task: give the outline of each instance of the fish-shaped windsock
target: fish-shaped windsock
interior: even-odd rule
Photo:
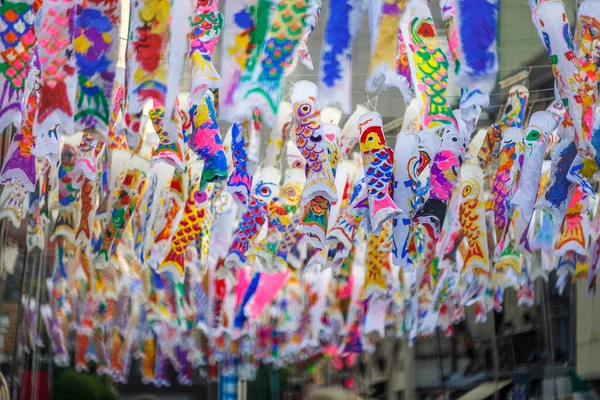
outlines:
[[[319,112],[315,107],[317,88],[312,82],[300,81],[293,85],[291,96],[291,101],[293,105],[294,118],[293,139],[302,155],[307,161],[307,179],[302,199],[302,203],[307,203],[313,198],[319,195],[329,201],[337,201],[338,197],[336,191],[333,171],[328,156],[326,139],[322,130]]]
[[[229,248],[228,254],[225,260],[225,266],[236,270],[244,266],[247,257],[246,253],[259,232],[266,221],[270,201],[279,195],[281,173],[279,169],[275,167],[266,167],[261,170],[260,175],[257,179],[250,198],[247,211],[241,217],[237,230],[235,231],[233,240]]]
[[[182,280],[185,272],[184,267],[185,251],[189,243],[195,240],[201,232],[202,228],[202,223],[207,214],[207,209],[210,205],[213,189],[213,185],[209,184],[205,190],[201,190],[199,181],[190,189],[190,194],[186,203],[183,215],[173,236],[169,250],[157,271],[161,273],[165,271],[169,271]]]
[[[521,85],[517,85],[510,88],[506,105],[501,118],[497,123],[491,125],[487,131],[484,141],[479,151],[478,158],[485,175],[489,176],[495,172],[494,167],[494,162],[498,157],[503,130],[509,127],[514,127],[518,128],[522,127],[525,117],[525,113],[529,96],[529,92],[527,88]]]
[[[462,167],[461,176],[462,185],[461,198],[459,213],[460,225],[468,243],[468,248],[462,271],[464,272],[470,272],[478,276],[485,275],[489,275],[490,263],[488,252],[487,230],[486,226],[485,215],[484,187],[483,174],[480,166],[474,163],[467,163]]]
[[[513,197],[510,201],[510,205],[513,210],[513,218],[515,233],[513,248],[519,251],[531,252],[527,235],[532,218],[542,172],[542,168],[550,135],[560,122],[550,111],[539,111],[532,115],[524,134],[524,157],[517,188]],[[562,109],[564,114],[564,105]]]
[[[522,129],[518,128],[509,128],[504,131],[499,154],[498,169],[493,181],[491,191],[494,197],[494,218],[496,234],[496,245],[495,257],[499,257],[501,253],[505,250],[505,240],[509,226],[511,213],[510,202],[514,195],[517,187],[518,178],[520,173],[524,157],[523,153],[524,149],[523,141],[524,137],[524,133]]]
[[[374,232],[379,233],[384,223],[397,217],[402,212],[392,200],[395,169],[394,154],[393,150],[386,145],[381,116],[377,112],[372,112],[359,117],[360,143],[364,171],[367,185],[371,224]]]
[[[415,221],[424,225],[430,237],[436,239],[439,237],[449,201],[460,171],[460,167],[462,163],[462,159],[467,149],[469,135],[462,129],[457,129],[454,125],[450,125],[445,128],[440,149],[433,159],[430,168],[430,191],[429,198],[417,212],[415,216]]]
[[[417,173],[419,162],[419,136],[411,133],[402,133],[397,136],[395,149],[396,165],[395,184],[393,197],[397,206],[402,209],[402,213],[394,220],[393,233],[393,240],[392,263],[402,267],[404,271],[410,272],[414,268],[408,253],[408,244],[412,223],[412,217],[415,211],[413,208],[414,199],[416,196],[416,190],[418,177]]]

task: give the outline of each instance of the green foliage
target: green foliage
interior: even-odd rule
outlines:
[[[109,379],[92,374],[81,373],[69,368],[69,369],[60,370],[56,372],[53,390],[53,399],[58,400],[78,400],[82,399],[93,400],[116,400],[117,396],[112,389],[112,384]]]

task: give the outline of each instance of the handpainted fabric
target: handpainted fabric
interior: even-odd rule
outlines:
[[[332,215],[331,210],[332,206],[330,201],[322,196],[318,195],[310,200],[298,228],[302,232],[306,234],[311,240],[314,247],[320,249],[324,249],[330,218],[336,219],[337,215]],[[327,124],[322,126],[322,135],[324,136],[327,153],[327,157],[331,166],[334,177],[335,178],[339,160],[339,139],[341,132],[339,126],[332,124]]]
[[[19,229],[22,221],[27,211],[26,200],[29,193],[21,182],[17,180],[4,184],[4,187],[0,196],[0,219],[8,218],[9,221],[15,229]]]
[[[78,194],[76,189],[73,185],[73,171],[77,154],[75,137],[68,137],[64,144],[61,156],[61,162],[58,169],[59,187],[59,208],[54,227],[53,237],[63,236],[68,243],[73,243],[75,239],[78,211],[80,207]]]
[[[206,183],[224,180],[227,176],[227,162],[223,147],[214,106],[214,95],[209,91],[205,96],[204,102],[194,106],[189,110],[192,117],[192,127],[193,131],[188,140],[188,145],[196,154],[202,158],[204,162],[204,166],[201,186],[204,187]]]
[[[94,251],[96,254],[96,267],[101,268],[105,267],[121,239],[122,234],[128,223],[139,199],[142,188],[145,183],[146,173],[148,166],[148,162],[139,156],[134,156],[132,162],[123,175],[116,193],[114,197],[115,200],[112,208],[110,217],[100,239],[95,245]]]
[[[33,153],[34,145],[36,139],[33,135],[33,126],[38,104],[38,97],[41,84],[41,74],[39,61],[36,50],[33,48],[33,54],[30,60],[30,66],[28,76],[29,87],[27,87],[28,93],[25,94],[26,98],[26,103],[23,110],[23,116],[19,131],[14,134],[5,159],[0,175],[0,183],[5,183],[14,180],[19,180],[24,184],[28,191],[32,192],[35,190],[36,176],[36,159]]]
[[[368,2],[364,0],[334,0],[329,3],[324,42],[319,70],[318,85],[320,95],[317,104],[318,108],[322,108],[327,105],[337,105],[346,114],[351,113],[352,50],[354,41],[359,32],[362,25],[363,15]]]
[[[76,102],[74,111],[75,131],[90,129],[101,138],[106,138],[108,134],[108,126],[111,114],[111,102],[114,85],[116,61],[118,57],[119,45],[120,14],[121,10],[118,3],[111,1],[102,1],[100,2],[88,2],[84,5],[75,7],[75,25],[73,35],[73,46],[78,77],[77,82]]]
[[[279,105],[283,96],[283,73],[286,67],[292,60],[295,50],[301,39],[306,22],[305,18],[309,7],[309,0],[283,0],[278,3],[273,14],[269,28],[263,43],[251,75],[247,72],[243,75],[238,94],[238,101],[243,102],[261,110],[263,120],[269,127],[274,125]],[[252,110],[241,110],[246,114]]]
[[[514,209],[513,214],[513,220],[515,232],[515,240],[513,247],[517,250],[530,252],[527,233],[533,216],[534,207],[542,173],[542,168],[549,136],[558,125],[560,121],[556,119],[552,113],[548,111],[541,111],[533,114],[530,119],[529,124],[524,134],[524,157],[517,188],[513,197],[510,201],[510,207]]]
[[[549,187],[536,204],[535,208],[545,211],[550,214],[552,220],[556,226],[560,226],[564,218],[574,186],[567,178],[570,167],[577,154],[577,150],[574,142],[566,138],[562,138],[554,147],[551,153],[551,175]]]
[[[383,0],[381,11],[379,18],[379,26],[377,32],[377,38],[374,50],[372,51],[368,75],[366,79],[366,88],[367,92],[374,92],[381,88],[389,86],[395,86],[400,88],[399,77],[396,71],[396,62],[398,30],[399,23],[407,3],[407,0]]]
[[[600,47],[600,3],[596,0],[586,0],[579,2],[577,10],[577,22],[575,27],[574,38],[575,55],[579,64],[580,89],[576,101],[581,97],[582,109],[582,131],[583,139],[587,142],[577,148],[583,148],[583,153],[580,149],[581,156],[586,156],[586,152],[591,154],[585,158],[591,161],[594,159],[593,155],[596,151],[593,141],[595,116],[598,97],[598,84],[600,80],[597,65],[600,60],[600,56],[597,51]],[[585,174],[587,178],[591,176],[591,171]],[[596,162],[596,171],[598,166]]]
[[[345,123],[342,129],[340,143],[340,156],[342,160],[349,158],[351,152],[359,141],[360,137],[360,133],[358,127],[358,121],[360,117],[369,112],[367,108],[362,105],[356,105],[354,112],[350,116]]]
[[[393,238],[394,244],[392,254],[392,265],[399,266],[406,272],[411,272],[415,270],[411,259],[408,253],[408,245],[412,224],[412,217],[415,211],[412,207],[416,193],[417,180],[418,180],[417,172],[419,163],[419,138],[416,134],[408,133],[400,133],[396,139],[396,146],[395,150],[396,166],[395,180],[393,197],[396,204],[403,212],[394,220],[393,233]]]
[[[490,272],[490,265],[487,234],[485,218],[484,195],[484,187],[483,174],[480,166],[474,163],[466,163],[461,170],[461,177],[462,183],[461,200],[459,212],[460,225],[468,243],[468,249],[461,273],[471,273],[477,276],[488,276]]]
[[[57,162],[59,148],[58,144],[60,135],[64,133],[70,135],[74,133],[74,104],[77,81],[75,73],[76,69],[73,54],[73,45],[70,28],[72,8],[77,2],[67,1],[49,0],[42,5],[40,21],[41,25],[37,31],[48,33],[39,37],[37,44],[41,70],[42,85],[40,89],[38,108],[33,131],[37,137],[34,152],[35,156],[44,156],[52,163]]]
[[[456,125],[453,113],[447,102],[446,95],[448,84],[448,61],[437,40],[435,26],[427,3],[423,0],[410,0],[400,22],[402,36],[406,43],[407,56],[409,60],[415,94],[421,113],[422,128],[430,128],[445,124]]]
[[[388,287],[388,277],[391,273],[390,259],[390,255],[388,251],[383,251],[382,247],[390,236],[392,225],[392,221],[387,221],[382,227],[380,233],[369,233],[367,240],[367,251],[364,289],[361,298],[366,299],[375,293],[380,294],[386,294]]]
[[[189,50],[191,74],[191,87],[190,100],[194,103],[200,103],[204,98],[207,89],[218,89],[221,85],[221,79],[217,71],[212,62],[212,54],[217,43],[220,35],[223,28],[224,18],[218,9],[219,0],[194,0],[195,15],[191,19],[190,45]]]
[[[171,23],[171,1],[141,0],[131,3],[129,36],[127,52],[127,83],[126,110],[125,114],[127,126],[132,135],[137,136],[142,128],[141,124],[143,108],[147,101],[153,100],[160,105],[165,105],[167,89],[168,67],[168,52]]]
[[[521,85],[517,85],[510,88],[506,105],[501,118],[497,123],[491,125],[486,134],[485,138],[478,155],[479,162],[484,171],[484,176],[489,176],[495,172],[495,166],[494,161],[498,159],[500,144],[502,140],[502,134],[503,130],[510,127],[519,128],[523,126],[527,104],[529,97],[529,92],[527,88]]]
[[[590,199],[579,186],[575,186],[569,202],[564,221],[562,231],[557,240],[555,247],[555,253],[556,257],[560,257],[566,254],[567,252],[572,251],[579,255],[586,257],[588,251],[590,224],[589,215]]]
[[[293,137],[298,149],[307,161],[307,179],[302,198],[303,203],[309,203],[312,198],[319,196],[328,201],[337,201],[338,197],[336,192],[332,167],[328,157],[326,140],[323,134],[319,114],[315,106],[317,94],[317,88],[313,83],[306,81],[300,81],[293,85],[291,96],[294,112],[294,132]]]
[[[381,116],[374,111],[363,116],[359,119],[360,145],[363,161],[363,166],[367,185],[371,224],[374,232],[379,233],[383,225],[387,221],[397,218],[402,212],[394,202],[392,198],[395,172],[394,153],[392,149],[386,145]]]
[[[0,84],[2,88],[2,93],[0,105],[0,131],[3,131],[12,124],[17,128],[22,124],[22,104],[25,94],[25,89],[28,76],[28,66],[31,62],[34,46],[36,39],[33,26],[35,15],[31,0],[4,1],[0,7],[0,17],[3,27],[3,31],[0,35],[0,69],[3,73],[0,77]]]
[[[511,213],[510,202],[516,191],[517,187],[516,183],[522,167],[524,158],[524,133],[522,129],[516,128],[508,128],[503,133],[498,164],[498,169],[492,183],[491,193],[494,195],[494,218],[496,233],[496,244],[495,257],[499,257],[501,253],[505,250],[506,241],[505,240],[509,226]]]
[[[189,192],[189,196],[186,202],[183,215],[176,230],[171,240],[171,245],[169,250],[157,271],[161,273],[168,271],[172,273],[175,279],[182,280],[185,273],[185,266],[184,259],[186,247],[198,237],[202,229],[202,223],[207,216],[207,210],[210,206],[210,202],[214,188],[211,184],[207,185],[206,189],[202,189],[200,185],[200,175],[195,180]]]
[[[577,150],[583,156],[589,159],[592,155],[592,147],[589,141],[591,136],[591,125],[593,121],[593,108],[586,105],[592,100],[589,89],[585,88],[587,77],[579,75],[580,67],[570,33],[570,28],[563,3],[556,1],[546,1],[537,5],[533,19],[537,29],[543,39],[543,43],[552,61],[557,90],[562,100],[567,102],[568,114],[566,121],[567,136],[575,139]],[[591,92],[596,90],[592,87]]]
[[[231,123],[236,122],[239,116],[239,111],[237,107],[237,102],[234,102],[243,72],[246,67],[247,53],[250,37],[250,33],[254,26],[251,10],[252,5],[256,4],[257,0],[248,1],[246,0],[229,0],[225,2],[221,60],[221,67],[222,83],[220,91],[222,92],[220,107],[221,117]]]
[[[272,129],[267,145],[265,153],[264,165],[266,166],[279,164],[284,143],[286,142],[289,136],[291,128],[293,110],[292,109],[292,105],[288,102],[282,101],[279,106],[276,123]]]
[[[183,172],[185,168],[184,155],[184,138],[182,130],[182,123],[178,112],[173,114],[173,123],[169,125],[165,125],[165,110],[163,106],[159,105],[149,111],[149,116],[155,131],[159,138],[159,143],[152,153],[151,159],[151,163],[166,163]],[[176,140],[172,142],[170,133],[164,130],[169,126],[173,129],[176,129]]]
[[[310,36],[316,27],[320,17],[322,4],[322,0],[311,0],[309,4],[309,8],[306,15],[306,25],[304,29],[303,35],[297,48],[292,61],[285,71],[285,75],[286,77],[292,74],[295,70],[297,66],[298,60],[308,69],[312,71],[314,68],[312,58],[308,50],[307,42]]]
[[[249,138],[250,120],[246,120],[242,123],[234,123],[231,128],[232,150],[232,158],[233,170],[229,176],[225,190],[232,194],[234,199],[241,210],[245,211],[251,194],[252,184],[252,176],[248,173],[247,162],[247,154],[246,149]]]
[[[468,144],[470,137],[470,131],[469,133],[461,123],[462,129],[458,130],[452,126],[445,128],[440,149],[435,156],[431,164],[430,173],[430,185],[431,185],[429,198],[417,212],[415,216],[415,221],[424,225],[430,237],[436,239],[438,238],[447,209],[451,194],[456,182]]]
[[[456,82],[459,87],[467,87],[474,84],[481,88],[486,87],[481,91],[488,94],[493,88],[498,70],[498,55],[496,49],[496,39],[499,5],[499,1],[483,1],[470,2],[466,0],[456,0],[442,5],[443,12],[449,7],[455,7],[454,24],[456,25],[455,30],[450,37],[449,46],[455,59]],[[473,24],[474,19],[480,22],[477,24]]]
[[[97,177],[97,156],[101,149],[104,143],[100,143],[100,149],[98,149],[99,142],[92,134],[91,130],[85,130],[83,134],[78,150],[73,171],[73,187],[79,190],[86,180],[96,181]]]
[[[243,267],[247,258],[246,253],[252,244],[257,235],[266,221],[268,206],[271,200],[279,195],[279,184],[281,177],[281,173],[279,169],[274,167],[265,167],[261,171],[255,182],[249,202],[247,211],[242,215],[236,230],[225,261],[226,268],[236,270]]]

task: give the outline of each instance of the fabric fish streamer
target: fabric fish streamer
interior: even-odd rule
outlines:
[[[425,203],[417,212],[415,216],[415,221],[424,225],[430,237],[436,239],[438,238],[446,212],[448,203],[453,189],[459,173],[463,157],[467,149],[470,133],[464,129],[458,130],[453,126],[445,128],[440,149],[432,161],[430,171],[430,177],[431,185],[429,197]]]
[[[298,229],[312,239],[312,243],[315,248],[323,249],[325,243],[331,210],[331,202],[322,196],[318,195],[310,200]],[[339,138],[341,131],[338,125],[331,124],[327,124],[322,127],[322,133],[324,137],[327,148],[327,156],[333,172],[334,177],[335,177],[339,159]]]
[[[249,174],[247,164],[247,154],[246,150],[249,137],[250,121],[246,120],[242,123],[234,123],[231,128],[232,152],[233,170],[229,176],[225,190],[232,194],[234,199],[242,211],[246,208],[251,194],[252,184],[252,176]]]
[[[496,123],[490,126],[487,132],[483,143],[479,151],[478,158],[480,164],[483,169],[486,176],[488,176],[495,172],[494,167],[494,160],[497,160],[499,153],[503,130],[510,127],[519,128],[523,126],[527,104],[529,97],[529,92],[525,86],[517,85],[510,88],[506,105],[503,111],[501,119]]]
[[[520,173],[524,158],[524,134],[522,130],[518,128],[509,128],[504,131],[501,146],[498,165],[498,169],[493,181],[491,191],[494,197],[494,218],[496,233],[496,243],[497,243],[495,255],[497,258],[505,249],[505,239],[509,225],[511,212],[510,205],[510,201],[514,195],[516,190],[515,182],[518,182],[518,178]]]
[[[298,149],[307,162],[307,179],[302,198],[302,203],[309,203],[312,198],[319,196],[329,201],[338,201],[332,168],[328,156],[326,140],[323,134],[319,114],[315,107],[315,103],[317,95],[317,88],[312,82],[304,81],[295,83],[292,89],[291,100],[294,110],[294,140]]]
[[[253,189],[248,206],[248,210],[242,215],[227,256],[225,260],[226,267],[232,269],[238,269],[243,266],[247,258],[246,253],[265,222],[268,210],[268,206],[271,200],[279,195],[279,184],[281,177],[281,173],[279,169],[274,167],[266,167],[262,169]]]
[[[360,146],[363,159],[363,166],[367,185],[371,224],[374,232],[379,233],[383,225],[387,221],[398,217],[402,212],[394,202],[392,198],[395,172],[394,153],[392,149],[387,146],[383,132],[381,116],[373,112],[364,115],[359,119],[360,141]]]
[[[360,133],[358,127],[358,121],[360,117],[369,112],[369,109],[362,105],[356,105],[354,112],[350,116],[345,123],[342,129],[340,144],[340,158],[343,160],[349,158],[351,152],[359,141]]]
[[[129,62],[127,70],[127,96],[125,113],[127,126],[134,136],[140,133],[143,109],[147,101],[152,100],[161,105],[165,104],[167,91],[168,63],[168,51],[171,23],[171,2],[148,0],[141,0],[131,4],[129,36],[127,55]],[[174,132],[170,134],[174,140]]]
[[[534,208],[546,211],[550,215],[552,220],[556,226],[560,226],[564,218],[569,202],[570,196],[574,187],[573,183],[569,181],[567,177],[571,165],[577,154],[576,144],[571,140],[563,137],[554,147],[551,153],[551,175],[549,187],[536,204]]]
[[[524,158],[519,179],[517,188],[513,197],[510,201],[510,206],[513,210],[513,217],[515,233],[515,242],[513,245],[514,250],[530,252],[530,248],[527,235],[533,216],[534,207],[542,173],[542,168],[549,137],[554,130],[558,125],[560,121],[550,111],[541,111],[533,114],[530,119],[529,124],[524,134]],[[562,109],[564,113],[564,107]]]
[[[205,162],[200,185],[204,187],[206,183],[222,180],[227,177],[227,162],[219,129],[214,104],[214,95],[209,91],[205,96],[204,102],[198,105],[194,105],[190,110],[192,117],[192,127],[193,131],[188,140],[188,146]]]
[[[414,270],[414,266],[408,254],[408,245],[412,222],[412,218],[416,210],[413,209],[418,177],[417,172],[419,164],[419,136],[411,133],[402,133],[397,136],[396,141],[395,155],[396,159],[396,168],[393,197],[395,203],[403,212],[394,220],[393,233],[392,265],[403,267],[403,271],[410,272]]]
[[[52,163],[56,163],[58,156],[58,144],[60,135],[64,133],[70,135],[74,133],[73,110],[77,82],[75,73],[76,69],[70,28],[71,18],[70,14],[75,3],[74,1],[64,1],[50,0],[42,5],[41,12],[41,25],[37,31],[49,33],[41,36],[37,42],[37,46],[42,74],[42,85],[40,89],[39,100],[34,127],[34,135],[37,136],[34,152],[35,156],[45,156]]]
[[[2,73],[0,84],[2,88],[2,102],[0,102],[0,131],[3,131],[12,124],[17,128],[22,124],[22,101],[25,95],[28,67],[31,62],[35,41],[34,22],[35,14],[30,0],[21,0],[10,2],[4,2],[0,8],[0,18],[5,28],[1,36],[2,40],[0,47],[0,69]]]
[[[110,217],[102,235],[96,244],[94,250],[96,254],[96,268],[104,268],[108,262],[111,255],[121,239],[123,231],[126,227],[137,204],[146,178],[147,161],[138,156],[134,156],[133,161],[122,176],[112,209]]]
[[[184,263],[185,251],[188,244],[196,239],[200,233],[202,228],[202,223],[206,216],[213,190],[212,184],[207,186],[206,190],[201,190],[199,181],[191,188],[189,196],[185,206],[183,216],[178,227],[175,231],[172,239],[170,249],[159,267],[157,271],[160,273],[170,270],[176,279],[183,279],[184,273]]]
[[[154,108],[149,111],[149,116],[155,131],[159,138],[159,144],[153,152],[151,158],[151,163],[155,163],[164,162],[176,168],[180,171],[184,171],[185,167],[184,156],[184,139],[181,121],[178,113],[173,113],[173,123],[169,125],[164,125],[165,112],[164,107],[159,105],[158,107]],[[171,135],[163,129],[170,127],[177,130],[175,142],[171,140]]]
[[[368,75],[366,81],[366,88],[367,92],[373,92],[383,87],[394,86],[400,88],[399,82],[399,77],[396,72],[396,62],[397,44],[398,26],[407,2],[406,0],[383,0],[379,20],[379,27],[377,31],[377,38],[374,50],[372,52]]]
[[[92,134],[90,130],[85,130],[78,148],[77,155],[72,173],[73,185],[75,189],[81,188],[85,181],[88,180],[95,181],[97,178],[97,154],[101,151],[97,149],[98,145],[98,141]]]
[[[59,180],[59,210],[54,229],[53,237],[63,236],[72,244],[75,240],[75,230],[78,223],[77,217],[80,206],[76,188],[73,185],[73,171],[75,162],[76,154],[75,146],[70,143],[64,143],[61,159],[61,163],[58,170]]]
[[[307,42],[310,36],[316,27],[320,17],[322,4],[322,0],[311,0],[306,15],[306,25],[304,29],[303,35],[297,48],[292,61],[285,71],[285,75],[288,76],[292,74],[296,69],[299,60],[308,69],[312,71],[314,70],[313,61],[308,49]]]
[[[239,116],[238,103],[234,101],[246,63],[248,55],[247,51],[250,38],[250,32],[253,28],[254,24],[250,8],[251,5],[245,0],[230,0],[225,2],[222,45],[221,73],[222,77],[221,93],[220,116],[230,123],[236,122]]]
[[[451,0],[442,2],[442,13],[451,13],[451,19],[444,18],[449,39],[450,53],[454,59],[456,78],[456,82],[459,87],[464,88],[475,85],[480,95],[488,96],[495,84],[496,76],[498,72],[498,55],[496,49],[496,37],[498,18],[499,1],[479,1],[475,3],[462,0]],[[471,23],[474,19],[481,22],[476,26]],[[448,32],[449,23],[455,27]]]
[[[217,71],[212,62],[212,55],[220,35],[223,28],[224,18],[218,9],[219,0],[194,0],[195,8],[195,14],[191,20],[190,44],[189,51],[190,63],[191,85],[190,100],[194,103],[200,103],[204,98],[205,94],[208,89],[218,89],[221,85],[221,79]]]
[[[10,146],[7,152],[0,176],[0,183],[5,183],[14,179],[22,182],[25,186],[31,192],[35,190],[36,175],[36,160],[33,152],[35,140],[33,133],[33,127],[38,105],[38,97],[41,84],[41,75],[39,59],[37,56],[37,51],[33,48],[33,55],[30,61],[30,67],[28,77],[29,86],[23,111],[24,112],[23,119],[20,125],[20,131],[15,132]]]
[[[90,129],[102,138],[106,138],[108,133],[108,126],[111,114],[111,103],[116,64],[119,48],[119,25],[121,8],[115,2],[109,1],[102,2],[90,2],[75,8],[75,26],[73,36],[73,46],[78,75],[75,110],[74,109],[75,131]]]
[[[309,0],[283,0],[277,4],[271,22],[260,51],[256,66],[252,72],[252,76],[242,76],[242,84],[239,89],[239,95],[246,104],[251,104],[255,108],[261,109],[264,122],[269,126],[273,126],[283,94],[282,85],[285,68],[291,63],[297,46],[301,40],[306,22],[305,18],[309,8]]]
[[[570,34],[565,35],[565,32],[570,32],[569,22],[562,2],[554,1],[546,1],[537,5],[533,19],[545,47],[552,61],[557,91],[563,100],[567,101],[568,116],[566,127],[568,136],[574,138],[578,152],[585,158],[592,158],[593,148],[589,141],[591,137],[591,125],[593,121],[593,105],[587,107],[585,103],[593,104],[585,87],[587,77],[579,74],[581,67],[578,60]],[[589,114],[584,116],[584,111]]]
[[[317,107],[322,108],[327,105],[338,105],[345,114],[349,114],[351,110],[351,69],[353,44],[362,26],[363,15],[368,2],[364,0],[335,0],[330,2],[328,10],[328,17],[325,30],[324,44],[321,57],[318,80],[319,98],[317,102]]]
[[[267,166],[279,164],[284,143],[286,143],[290,133],[292,122],[292,105],[288,102],[284,101],[280,103],[277,116],[277,120],[270,134],[265,153],[264,165]]]
[[[422,128],[430,128],[446,124],[456,125],[452,109],[447,105],[446,93],[448,85],[448,61],[437,40],[435,26],[427,3],[423,0],[410,0],[400,22],[403,38],[406,42],[407,56],[410,62],[410,67],[415,95],[421,114]]]
[[[26,200],[29,194],[22,182],[16,180],[4,185],[4,187],[0,196],[0,220],[8,217],[8,219],[15,229],[19,229],[22,221],[27,211]]]
[[[490,265],[484,203],[484,187],[483,174],[480,166],[474,163],[467,163],[462,167],[461,174],[462,187],[459,214],[460,225],[468,243],[468,249],[466,257],[463,264],[462,273],[471,273],[477,276],[489,276]]]
[[[573,191],[565,216],[563,228],[555,246],[555,253],[556,257],[561,257],[571,250],[581,256],[587,257],[589,239],[590,225],[589,215],[590,200],[589,196],[584,193],[580,186],[576,186]]]
[[[376,293],[381,294],[386,294],[388,287],[388,276],[391,272],[390,259],[390,255],[388,251],[383,251],[382,247],[389,238],[391,232],[392,222],[388,220],[382,227],[380,233],[372,233],[368,234],[367,243],[367,253],[365,271],[365,278],[364,289],[362,295],[363,299],[367,299],[372,295]]]

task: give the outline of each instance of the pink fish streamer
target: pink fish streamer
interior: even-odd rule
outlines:
[[[35,156],[45,156],[52,164],[58,161],[59,139],[62,134],[70,135],[74,133],[74,106],[77,82],[71,26],[74,17],[73,8],[77,3],[73,1],[49,0],[43,4],[41,10],[41,27],[39,31],[47,34],[39,38],[37,45],[42,74],[42,84],[40,91],[38,107],[33,132],[37,136],[34,152]]]

